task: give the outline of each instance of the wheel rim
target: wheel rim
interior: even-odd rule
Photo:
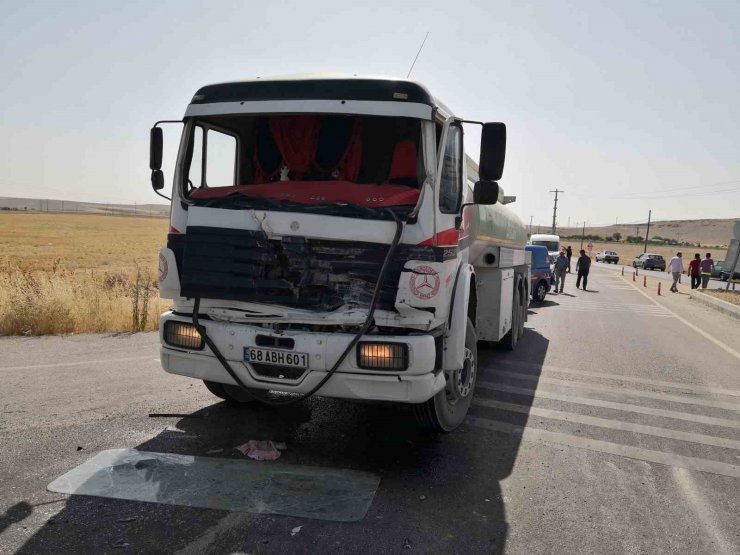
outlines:
[[[451,379],[448,380],[447,399],[450,405],[454,405],[470,395],[475,379],[476,367],[473,353],[470,349],[466,347],[464,353],[463,367],[451,373]]]
[[[541,300],[545,298],[546,294],[546,286],[543,284],[539,284],[537,290],[537,298]]]

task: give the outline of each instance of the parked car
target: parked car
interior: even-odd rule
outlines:
[[[550,263],[550,255],[546,246],[532,245],[527,245],[526,250],[532,253],[531,272],[531,295],[534,302],[543,302],[551,287],[552,273]]]
[[[618,264],[619,260],[619,255],[614,251],[609,250],[605,250],[597,253],[595,258],[596,262],[601,262]]]
[[[730,268],[728,267],[729,268],[724,268],[720,271],[720,275],[719,276],[722,281],[728,281],[730,278]],[[740,272],[736,271],[735,271],[732,277],[733,281],[740,280]]]
[[[721,274],[724,268],[724,260],[720,260],[715,262],[713,272],[712,270],[711,277],[714,278],[720,278],[721,280]]]
[[[632,264],[633,268],[639,268],[665,271],[666,267],[666,262],[662,255],[650,253],[643,253],[634,259]]]

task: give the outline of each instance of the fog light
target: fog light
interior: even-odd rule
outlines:
[[[366,342],[359,342],[357,349],[357,364],[359,368],[366,369],[393,370],[406,370],[408,367],[408,349],[406,344],[398,343]]]
[[[165,343],[171,346],[197,350],[202,350],[204,347],[204,341],[200,334],[197,330],[194,325],[177,321],[169,320],[165,322],[163,335]]]

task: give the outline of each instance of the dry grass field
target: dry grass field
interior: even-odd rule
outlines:
[[[159,315],[167,304],[159,300],[156,280],[158,248],[166,243],[167,219],[67,214],[0,213],[0,334],[27,334],[32,335],[70,333],[136,331],[156,329]]]

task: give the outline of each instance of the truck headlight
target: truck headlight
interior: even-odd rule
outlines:
[[[400,343],[370,342],[359,342],[357,348],[357,364],[359,368],[373,370],[406,370],[408,367],[408,348],[406,344]]]
[[[202,350],[204,347],[204,340],[193,324],[171,320],[165,322],[163,335],[164,341],[170,346],[190,349],[195,350]]]

